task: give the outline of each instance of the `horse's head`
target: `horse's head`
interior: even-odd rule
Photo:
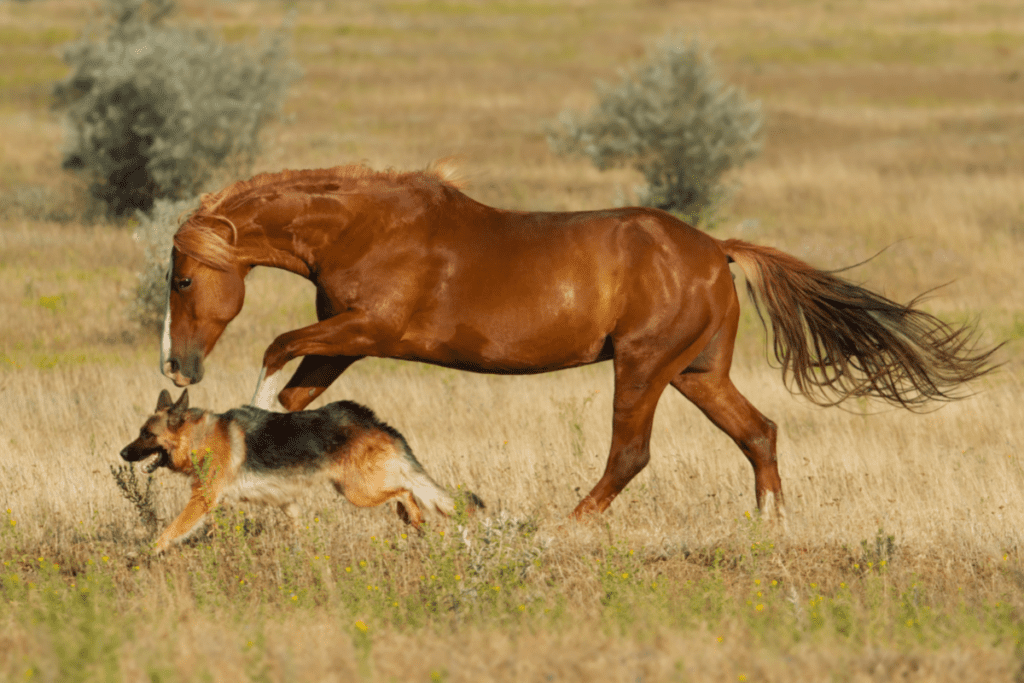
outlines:
[[[244,280],[248,268],[236,263],[206,263],[181,251],[176,246],[172,251],[168,277],[169,289],[161,349],[161,372],[180,387],[200,382],[203,376],[203,361],[212,349],[226,326],[242,309],[245,291]]]

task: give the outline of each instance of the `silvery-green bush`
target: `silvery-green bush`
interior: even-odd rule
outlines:
[[[549,130],[548,141],[555,153],[587,155],[599,170],[628,164],[643,174],[647,184],[637,192],[640,203],[671,211],[694,221],[708,220],[729,192],[722,179],[725,173],[760,153],[763,117],[760,102],[748,100],[740,90],[721,81],[709,55],[696,40],[688,40],[683,36],[668,36],[651,51],[645,61],[622,73],[620,82],[614,85],[599,81],[596,85],[598,103],[586,115],[566,110]]]
[[[265,39],[258,49],[226,44],[203,31],[164,25],[164,19],[174,10],[174,0],[104,0],[105,22],[66,48],[65,59],[72,73],[54,88],[56,105],[68,111],[64,167],[85,175],[91,195],[102,202],[108,215],[126,216],[137,210],[149,211],[158,198],[175,200],[196,195],[219,171],[236,176],[249,170],[257,152],[259,130],[279,113],[288,85],[297,77],[298,69],[288,56],[287,36],[283,28]]]
[[[144,260],[142,268],[137,274],[138,281],[134,292],[128,295],[127,310],[129,319],[146,329],[158,331],[162,328],[168,292],[167,272],[174,234],[178,228],[180,216],[195,210],[199,204],[198,197],[175,201],[163,199],[156,200],[148,213],[140,211],[136,213],[139,223],[133,234],[134,239],[143,248]]]

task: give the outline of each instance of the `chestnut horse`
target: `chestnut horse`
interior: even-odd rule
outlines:
[[[734,440],[753,466],[758,509],[782,511],[782,489],[776,461],[776,426],[739,394],[729,375],[740,310],[729,262],[742,269],[759,314],[765,309],[774,334],[774,352],[788,386],[824,406],[853,397],[874,396],[906,408],[956,397],[955,386],[989,372],[991,350],[977,352],[972,327],[953,327],[910,305],[898,304],[772,248],[733,239],[718,240],[660,210],[637,207],[585,212],[521,212],[491,208],[464,195],[450,165],[444,162],[419,173],[376,172],[361,166],[262,174],[207,196],[175,233],[160,369],[180,387],[202,380],[204,359],[243,304],[245,275],[255,266],[281,267],[315,283],[317,323],[280,335],[267,348],[253,404],[268,409],[276,397],[286,411],[302,410],[355,361],[370,356],[411,360],[482,373],[534,374],[609,360],[614,362],[614,415],[610,453],[603,476],[572,514],[603,511],[649,460],[649,442],[656,405],[670,384]],[[279,394],[281,367],[296,357],[305,357]]]

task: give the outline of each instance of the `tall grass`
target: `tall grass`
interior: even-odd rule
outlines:
[[[436,478],[451,487],[468,484],[490,504],[479,518],[432,522],[422,538],[401,525],[391,509],[354,509],[326,488],[304,495],[303,529],[295,534],[277,510],[233,504],[213,519],[213,536],[178,548],[163,560],[150,560],[151,532],[135,507],[123,499],[108,468],[149,412],[162,382],[149,363],[124,369],[90,366],[7,372],[8,403],[0,462],[9,507],[0,544],[5,580],[6,637],[19,644],[7,670],[49,666],[61,676],[70,660],[84,657],[93,669],[166,667],[173,678],[202,674],[253,679],[260,666],[313,679],[332,666],[384,681],[387,671],[447,670],[447,680],[467,680],[475,669],[462,657],[468,641],[493,649],[503,636],[524,656],[537,633],[546,635],[588,660],[590,632],[624,658],[614,672],[691,670],[695,666],[770,679],[822,662],[806,649],[811,642],[875,676],[855,653],[867,648],[900,667],[916,661],[939,679],[960,670],[932,651],[938,643],[951,642],[1008,670],[1016,665],[1024,478],[1013,411],[1020,385],[1003,381],[976,398],[913,418],[893,412],[869,416],[817,409],[788,398],[776,377],[766,371],[736,373],[739,385],[780,424],[782,469],[791,525],[785,536],[756,520],[750,469],[733,445],[678,396],[665,395],[655,428],[652,463],[597,523],[567,527],[565,515],[601,473],[608,436],[610,375],[604,367],[530,378],[485,377],[383,362],[354,367],[334,392],[367,403],[409,436],[413,449]],[[251,372],[224,370],[220,379],[194,388],[196,405],[226,406],[241,403],[250,390]],[[165,525],[188,498],[185,480],[163,472],[156,480],[156,513]],[[308,641],[284,637],[283,626],[323,633],[338,649],[323,654]],[[680,655],[661,641],[728,650],[730,656]],[[546,647],[522,665],[528,671],[552,663],[557,652]],[[419,662],[421,638],[440,650]],[[577,459],[580,428],[587,436]]]

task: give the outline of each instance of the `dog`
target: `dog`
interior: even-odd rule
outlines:
[[[175,403],[167,390],[161,391],[154,414],[147,419],[138,437],[119,452],[122,459],[130,463],[148,459],[141,468],[149,474],[162,466],[192,478],[191,498],[183,511],[155,542],[157,555],[193,533],[222,498],[229,494],[243,501],[278,505],[296,524],[299,512],[293,496],[298,487],[325,478],[355,506],[374,507],[396,499],[399,518],[419,530],[424,520],[422,507],[448,516],[454,512],[454,499],[423,470],[403,436],[396,430],[379,420],[371,409],[350,401],[335,402],[314,410],[279,414],[247,405],[221,414],[189,407],[187,388]],[[467,507],[471,510],[485,507],[480,499],[469,492]]]

